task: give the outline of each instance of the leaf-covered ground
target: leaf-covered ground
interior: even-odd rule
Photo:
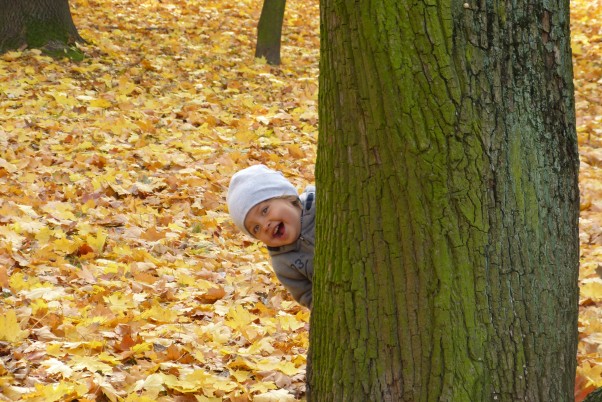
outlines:
[[[82,48],[89,57],[79,63],[52,60],[36,51],[13,52],[0,57],[0,282],[0,400],[61,401],[65,400],[188,401],[292,400],[303,396],[309,312],[291,300],[272,274],[265,251],[242,237],[229,223],[223,203],[230,174],[248,164],[262,162],[284,171],[299,188],[313,181],[317,120],[318,3],[314,0],[287,4],[282,53],[284,65],[276,69],[253,59],[255,30],[262,1],[195,0],[79,0],[71,2],[75,24],[90,43]]]
[[[317,129],[318,25],[318,0],[287,2],[282,50],[283,66],[275,68],[253,59],[255,30],[262,0],[72,0],[73,20],[89,43],[82,48],[88,56],[83,62],[55,61],[35,51],[12,52],[0,58],[0,400],[61,401],[65,400],[188,401],[283,401],[303,398],[309,313],[291,300],[270,271],[265,250],[236,232],[223,209],[225,192],[231,173],[251,163],[262,162],[281,170],[300,188],[313,181]],[[582,249],[580,334],[577,400],[602,382],[602,278],[602,181],[602,110],[599,91],[602,67],[600,1],[572,1],[573,40],[579,140],[582,157],[581,183],[582,201],[581,238]]]
[[[577,128],[581,158],[580,177],[581,207],[580,230],[581,257],[580,280],[580,311],[579,326],[580,336],[576,390],[576,398],[578,402],[593,389],[602,386],[602,90],[602,1],[571,1],[572,37],[573,59],[576,93]]]

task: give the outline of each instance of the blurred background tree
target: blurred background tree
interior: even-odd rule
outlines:
[[[261,14],[257,29],[257,40],[255,57],[259,58],[264,57],[268,64],[279,65],[281,61],[280,55],[281,49],[281,37],[286,0],[264,0]]]
[[[76,57],[78,52],[73,46],[76,42],[84,42],[83,38],[79,34],[71,16],[68,0],[0,0],[0,54],[9,50],[32,48],[40,48],[52,55],[56,56],[67,55],[71,57]]]

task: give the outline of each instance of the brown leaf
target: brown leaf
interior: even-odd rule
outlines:
[[[214,287],[216,288],[211,288],[207,290],[205,294],[200,295],[197,299],[201,303],[208,304],[212,304],[216,302],[218,300],[222,299],[226,294],[225,290],[221,287]]]
[[[87,254],[92,253],[93,255],[94,251],[93,249],[90,245],[86,244],[82,244],[78,249],[76,253],[77,256],[83,256]]]

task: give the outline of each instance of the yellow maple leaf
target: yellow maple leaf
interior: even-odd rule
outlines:
[[[17,342],[27,338],[30,332],[22,330],[17,319],[16,314],[14,310],[9,310],[7,311],[2,311],[2,315],[0,317],[0,340],[11,342]]]
[[[580,298],[584,299],[585,298],[589,298],[595,301],[599,301],[602,300],[602,281],[598,278],[594,278],[586,282],[584,281],[580,288]]]
[[[111,355],[106,352],[101,352],[97,357],[99,360],[113,365],[116,366],[122,363],[121,360],[112,355]]]
[[[72,254],[78,249],[81,244],[81,240],[78,239],[70,240],[66,238],[55,239],[52,243],[54,248],[54,251],[66,254]]]
[[[243,383],[249,379],[252,375],[252,373],[248,371],[244,370],[234,370],[230,372],[230,375],[234,377],[238,383]]]
[[[578,366],[577,372],[583,376],[588,379],[588,385],[592,385],[596,387],[602,386],[602,365],[598,364],[590,364],[590,362],[585,361],[579,368]]]
[[[47,374],[60,374],[64,378],[69,378],[73,373],[73,369],[66,364],[60,360],[55,358],[51,358],[42,362],[41,364],[46,370]]]
[[[104,299],[109,305],[109,308],[114,312],[122,312],[126,310],[130,309],[136,306],[137,304],[133,299],[132,294],[124,294],[120,292],[115,292],[109,296],[105,296]]]
[[[244,328],[252,322],[259,318],[259,317],[249,312],[241,305],[237,305],[229,311],[227,315],[228,319],[227,321],[227,325],[234,329],[240,328]]]
[[[295,366],[292,362],[286,361],[276,361],[272,359],[263,359],[256,363],[258,369],[262,371],[278,370],[287,375],[291,376],[299,373],[300,369]]]
[[[32,207],[27,205],[23,205],[17,204],[17,207],[24,213],[31,218],[38,218],[39,216]]]
[[[300,366],[306,364],[306,358],[304,355],[300,354],[293,357],[292,362],[294,364],[297,366]]]
[[[140,392],[138,391],[146,390],[145,394],[154,399],[156,399],[160,392],[162,392],[165,390],[164,383],[164,374],[160,373],[154,373],[142,380],[136,386],[134,390]],[[136,401],[136,399],[132,399],[132,401]]]
[[[52,236],[53,232],[51,229],[46,226],[43,226],[35,235],[35,237],[38,242],[43,245],[48,244]]]
[[[153,344],[146,342],[142,342],[131,346],[131,351],[135,354],[141,354],[145,352],[149,351],[153,349]]]
[[[15,272],[10,276],[9,283],[10,288],[17,292],[21,291],[25,289],[30,289],[42,286],[37,278],[28,277],[27,279],[22,272]]]
[[[287,147],[288,150],[290,155],[295,158],[304,158],[305,156],[305,152],[296,144],[289,144]]]
[[[76,148],[77,151],[85,151],[91,149],[92,149],[95,147],[93,143],[90,141],[84,141],[80,143]]]
[[[72,383],[60,382],[56,384],[49,384],[45,385],[37,383],[35,385],[35,391],[22,396],[23,400],[28,400],[49,402],[69,400],[78,399],[78,397],[84,395],[87,391],[87,386],[83,383],[78,384]]]
[[[48,311],[48,305],[43,299],[39,298],[34,300],[30,303],[30,306],[34,315],[42,315],[46,312]]]
[[[288,331],[295,331],[305,326],[305,323],[299,320],[294,316],[293,316],[286,314],[282,314],[277,317],[277,318],[283,330]]]
[[[240,130],[235,133],[236,138],[240,144],[249,144],[255,141],[256,141],[257,137],[258,137],[256,133],[252,131],[248,130]]]
[[[88,211],[95,208],[96,206],[96,202],[92,199],[90,199],[81,205],[81,211],[84,213],[88,213]]]
[[[192,286],[196,284],[197,280],[198,279],[190,275],[188,275],[183,272],[176,272],[177,280],[180,285],[187,286]],[[201,288],[203,285],[203,281],[206,282],[208,281],[200,280],[202,281],[198,283]]]
[[[96,234],[96,236],[91,235],[91,234],[86,236],[86,243],[92,247],[97,254],[101,254],[104,248],[105,243],[107,238],[107,234],[103,231],[99,229]]]
[[[141,314],[141,318],[145,319],[149,319],[155,322],[163,323],[167,323],[176,322],[178,318],[178,312],[169,308],[165,308],[157,303],[154,303],[151,309],[146,310]]]
[[[212,373],[207,372],[203,370],[196,370],[191,373],[187,374],[183,379],[188,383],[199,384],[204,391],[219,391],[230,392],[236,388],[237,384],[230,380],[224,377],[220,377]]]
[[[204,383],[196,379],[190,380],[184,379],[182,380],[173,375],[163,375],[164,385],[167,387],[176,391],[184,393],[190,393],[195,392],[199,390],[204,389]]]
[[[258,383],[253,385],[250,389],[251,392],[258,392],[259,394],[263,394],[270,391],[270,390],[274,390],[278,388],[277,387],[273,382],[260,382]]]
[[[252,343],[248,348],[244,349],[239,349],[239,353],[244,353],[250,355],[256,354],[260,355],[264,352],[270,354],[274,352],[274,348],[271,343],[273,339],[269,337],[262,337],[257,341]]]
[[[103,108],[108,108],[112,106],[112,103],[105,99],[100,98],[102,99],[94,99],[90,101],[90,106],[94,107]]]
[[[113,367],[99,360],[93,356],[83,356],[73,355],[71,359],[72,366],[71,366],[73,370],[78,371],[87,370],[93,373],[99,371],[106,375],[110,375],[113,371]]]
[[[250,362],[249,360],[240,356],[237,356],[235,360],[232,361],[228,364],[228,368],[231,370],[243,369],[248,370],[253,370],[256,368],[254,363]]]
[[[46,227],[44,223],[36,220],[21,220],[23,221],[15,222],[13,227],[15,231],[20,234],[24,233],[37,234],[41,230]]]
[[[54,201],[50,201],[42,207],[43,212],[44,211],[54,218],[60,220],[75,220],[76,218],[73,212],[74,208],[72,204],[66,202]]]
[[[46,352],[48,355],[56,357],[63,356],[67,353],[66,352],[63,347],[62,343],[47,343],[46,346]]]
[[[20,249],[22,245],[26,238],[23,236],[19,235],[16,231],[11,228],[7,226],[0,226],[0,241],[2,238],[6,242],[11,243],[12,249],[16,251],[16,250]]]
[[[50,97],[51,95],[59,105],[71,107],[75,106],[78,104],[77,100],[69,96],[64,93],[52,92],[54,93],[49,93]]]
[[[0,168],[2,168],[6,170],[7,172],[12,173],[16,172],[18,169],[16,166],[10,163],[4,159],[2,158],[0,158]]]

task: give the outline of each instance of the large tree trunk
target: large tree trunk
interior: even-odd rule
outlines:
[[[280,65],[281,36],[286,0],[264,0],[261,14],[257,30],[257,39],[255,57],[259,58],[264,57],[269,64],[276,65]]]
[[[68,0],[0,0],[0,53],[8,50],[28,47],[39,48],[50,45],[55,50],[60,45],[71,45],[78,41],[83,41],[79,34],[73,22],[69,7]]]
[[[435,3],[391,0],[363,3],[335,0],[321,0],[320,125],[316,179],[319,194],[310,357],[308,399],[320,401],[572,401],[576,359],[578,300],[578,163],[569,32],[569,0],[473,1],[443,0]]]

